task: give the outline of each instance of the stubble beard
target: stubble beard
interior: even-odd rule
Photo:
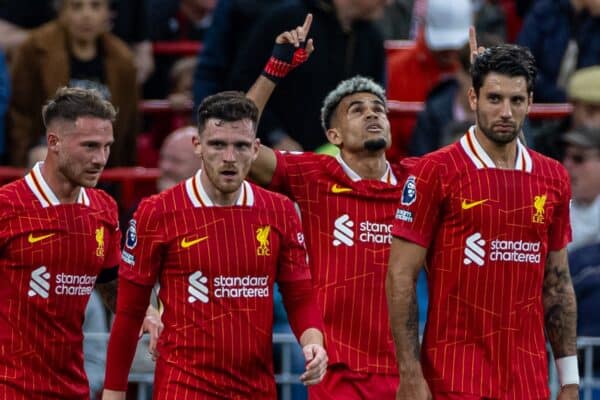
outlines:
[[[377,152],[385,149],[387,145],[387,141],[383,138],[378,138],[376,139],[370,139],[365,141],[363,145],[365,150],[369,152]]]

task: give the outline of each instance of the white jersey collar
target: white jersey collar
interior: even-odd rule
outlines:
[[[58,198],[54,193],[43,177],[41,170],[42,162],[38,162],[25,177],[25,182],[35,196],[44,208],[51,206],[56,206],[61,204]],[[80,187],[79,195],[78,195],[76,203],[88,206],[90,205],[90,200],[84,188]]]
[[[475,126],[472,126],[460,140],[460,145],[477,169],[492,168],[496,168],[495,164],[477,140],[475,132]],[[521,142],[517,137],[517,154],[514,169],[530,173],[532,172],[533,163],[529,152],[525,146]]]
[[[201,170],[198,170],[196,174],[185,181],[185,187],[188,197],[194,206],[195,207],[211,207],[220,206],[212,201],[205,190],[200,179],[201,174]],[[245,179],[242,183],[240,192],[235,205],[238,206],[254,206],[254,194],[251,186]]]

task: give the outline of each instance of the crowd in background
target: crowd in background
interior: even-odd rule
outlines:
[[[42,157],[37,154],[45,142],[41,108],[47,98],[64,85],[96,88],[119,109],[110,161],[110,167],[142,165],[161,169],[160,191],[167,180],[177,182],[192,174],[198,167],[180,138],[188,138],[195,118],[190,110],[207,96],[223,90],[247,91],[271,54],[274,37],[291,26],[300,25],[308,12],[314,16],[312,31],[316,49],[309,61],[279,84],[262,116],[259,133],[262,142],[280,150],[320,150],[326,141],[319,118],[322,100],[341,81],[356,75],[368,76],[386,87],[389,100],[423,102],[424,109],[415,117],[405,117],[394,121],[390,161],[409,155],[422,155],[454,141],[476,118],[467,101],[469,54],[466,32],[473,24],[484,47],[511,41],[528,47],[536,58],[538,70],[533,103],[569,103],[573,113],[564,119],[530,121],[524,129],[528,145],[549,156],[562,160],[570,175],[573,188],[571,215],[574,241],[569,247],[572,276],[579,302],[579,335],[600,336],[600,322],[593,311],[600,298],[600,0],[452,0],[190,0],[64,0],[43,2],[24,0],[0,2],[0,164],[26,168]],[[198,55],[156,55],[152,44],[163,41],[194,41],[200,44]],[[143,99],[166,99],[177,115],[160,120],[140,112],[139,103]],[[403,40],[403,51],[393,51],[385,45],[388,40]]]

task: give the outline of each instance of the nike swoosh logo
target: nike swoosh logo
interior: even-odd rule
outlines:
[[[183,249],[188,248],[199,243],[208,239],[208,235],[203,237],[192,240],[189,240],[189,241],[185,238],[182,239],[180,244]]]
[[[334,184],[331,189],[331,192],[336,194],[348,192],[350,192],[353,190],[350,188],[346,188],[342,187],[337,184]]]
[[[56,234],[54,233],[48,234],[40,236],[34,236],[31,232],[28,237],[28,242],[31,244],[33,244],[48,238],[53,236]]]
[[[482,204],[488,201],[488,199],[478,200],[480,201],[468,202],[463,199],[461,206],[461,207],[463,210],[467,210]]]

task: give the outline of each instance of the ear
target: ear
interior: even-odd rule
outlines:
[[[530,109],[533,102],[533,92],[530,92],[529,95],[528,99],[527,112],[528,114],[530,111]]]
[[[192,143],[194,147],[194,154],[201,156],[202,145],[201,144],[199,137],[196,135],[195,134],[192,138]]]
[[[253,143],[252,148],[253,153],[252,158],[253,163],[257,158],[260,150],[260,139],[258,138],[256,138]]]
[[[468,90],[468,95],[469,103],[471,110],[475,112],[477,108],[478,100],[477,93],[476,93],[474,88],[471,86]]]
[[[342,143],[342,139],[341,132],[336,128],[331,128],[326,131],[326,135],[329,142],[339,147]]]
[[[52,131],[48,131],[46,137],[48,149],[48,151],[57,151],[59,148],[61,144],[59,137],[59,136],[56,132]]]

